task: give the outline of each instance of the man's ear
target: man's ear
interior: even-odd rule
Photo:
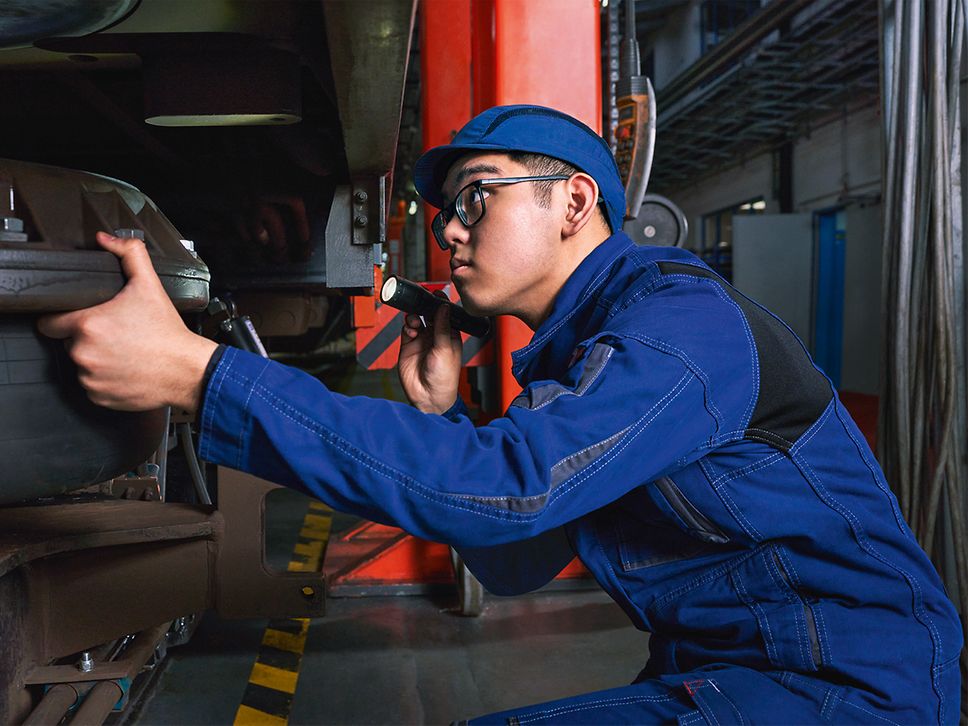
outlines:
[[[595,212],[598,202],[598,186],[594,179],[587,174],[579,171],[562,184],[566,195],[566,211],[562,226],[562,235],[566,237],[573,236],[579,232],[596,216]]]

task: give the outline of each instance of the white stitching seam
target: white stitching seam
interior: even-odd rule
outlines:
[[[784,593],[784,597],[787,603],[794,606],[794,619],[796,627],[797,644],[801,659],[804,666],[812,661],[809,653],[806,649],[805,643],[808,639],[805,616],[801,606],[802,602],[795,591],[784,580],[776,562],[764,553],[763,558],[767,573],[772,580],[774,585],[780,593]],[[771,553],[777,552],[775,547],[772,543],[769,547]]]
[[[818,637],[822,632],[823,636],[820,640],[821,651],[823,660],[826,665],[831,665],[833,660],[829,644],[829,637],[823,614],[823,604],[818,602],[812,608],[816,619],[818,622]],[[823,658],[824,651],[827,657]]]
[[[711,482],[712,487],[716,489],[734,479],[739,478],[771,466],[784,458],[783,452],[776,452],[755,462],[750,463],[744,467],[727,472],[718,477],[715,481]]]
[[[620,453],[665,410],[672,401],[686,388],[686,384],[691,376],[691,372],[686,372],[671,391],[662,399],[654,405],[652,411],[662,403],[662,408],[657,411],[643,424],[639,425],[645,416],[639,419],[631,428],[637,427],[638,431],[629,434],[624,442],[612,447],[601,457],[594,462],[583,472],[579,472],[572,476],[573,480],[569,485],[564,483],[549,494],[549,505],[556,499],[596,473]]]
[[[752,541],[758,543],[765,539],[747,519],[742,513],[740,509],[725,490],[721,490],[711,487],[733,518],[744,532],[749,536]],[[711,486],[713,478],[711,469],[711,465],[708,465],[707,460],[704,458],[699,460],[699,465]]]
[[[835,499],[823,485],[820,478],[807,461],[799,456],[800,447],[798,443],[793,461],[810,475],[806,477],[824,503],[847,520],[857,542],[865,551],[883,564],[893,569],[904,577],[914,597],[916,618],[927,628],[930,633],[936,661],[942,660],[943,652],[940,635],[933,622],[924,611],[921,589],[915,578],[902,567],[882,556],[868,539],[866,533],[854,514]],[[944,709],[944,696],[934,688],[942,710]]]
[[[753,384],[750,399],[744,412],[742,420],[749,422],[759,392],[760,378],[759,364],[755,344],[749,324],[745,314],[739,306],[725,291],[722,285],[713,279],[681,274],[666,275],[664,279],[676,279],[686,282],[698,283],[702,282],[712,284],[714,293],[728,304],[734,307],[743,325],[750,351],[752,370],[752,378]]]
[[[593,444],[573,454],[572,454],[558,462],[551,467],[552,472],[569,461],[578,457],[597,447],[604,445],[610,441],[619,437],[629,431],[631,426],[618,432],[603,440]]]
[[[724,417],[717,407],[711,394],[709,381],[703,369],[699,366],[683,351],[662,341],[633,332],[622,333],[623,337],[636,340],[669,355],[679,358],[692,373],[700,380],[707,394],[704,398],[708,401],[710,412],[717,424],[717,429],[725,424]]]
[[[693,700],[700,710],[708,722],[709,722],[715,726],[720,726],[715,714],[709,707],[709,706],[701,697],[701,692],[703,688],[709,688],[711,683],[707,682],[695,688],[695,694],[693,694]],[[696,698],[696,695],[700,695],[700,698]]]
[[[746,725],[746,720],[726,693],[722,691],[718,688],[717,683],[714,679],[710,678],[709,682],[719,694],[729,705],[736,716],[740,724]]]
[[[344,447],[349,443],[324,427],[316,428],[298,420],[281,408],[266,390],[260,386],[261,390],[254,393],[280,414],[301,428],[322,439],[361,465],[379,475],[396,482],[416,495],[451,508],[475,512],[477,515],[504,522],[517,519],[527,522],[534,517],[523,516],[506,511],[503,517],[493,512],[502,511],[487,507],[492,511],[484,511],[484,505],[474,507],[472,503],[456,504],[436,495],[441,493],[422,491],[425,487],[415,480],[387,467],[382,463],[364,454],[369,461],[363,459]],[[303,416],[298,411],[292,411],[298,415]]]
[[[766,632],[762,633],[767,650],[767,654],[772,663],[779,664],[780,662],[776,648],[775,642],[769,622],[762,608],[749,594],[739,574],[734,571],[729,573],[731,581],[743,600],[745,605],[752,611],[755,619],[765,627]]]
[[[542,717],[547,717],[589,710],[593,707],[608,705],[643,703],[656,703],[674,700],[674,696],[630,696],[621,698],[602,699],[548,709],[535,712],[522,716],[517,716],[519,723],[527,723]]]
[[[906,534],[903,524],[903,518],[899,510],[896,499],[882,483],[880,477],[877,476],[877,471],[869,460],[862,445],[858,441],[840,414],[839,408],[835,408],[835,413],[843,428],[850,438],[865,464],[870,472],[875,483],[878,487],[886,496],[894,514],[897,525],[902,534]]]
[[[581,397],[600,376],[612,356],[615,349],[602,343],[596,343],[595,347],[601,346],[607,348],[605,356],[589,380],[581,381],[579,386],[572,391],[562,386],[560,391],[546,401],[533,408],[529,408],[526,406],[520,406],[529,410],[538,410],[548,405],[564,395],[571,395]],[[588,357],[584,360],[587,364]]]
[[[232,371],[226,373],[242,385],[251,385],[254,393],[280,414],[308,432],[321,438],[353,460],[381,476],[397,482],[406,489],[426,499],[454,509],[474,512],[481,516],[504,522],[514,521],[529,524],[538,518],[540,513],[520,513],[494,509],[490,506],[465,500],[458,502],[453,501],[455,495],[431,490],[420,482],[392,468],[350,445],[346,440],[314,421],[300,421],[291,414],[305,418],[304,414],[295,410],[262,385],[257,385]],[[657,411],[622,445],[621,450],[653,421],[684,388],[690,374],[686,372],[675,387],[659,402],[653,406],[653,410],[665,401],[664,405]],[[596,472],[588,472],[587,476],[581,477],[565,488],[561,487],[549,496],[549,504],[559,495],[572,488]],[[612,457],[607,454],[592,465],[608,463],[602,460]],[[640,418],[633,426],[638,426],[652,411]],[[503,512],[500,517],[495,511]],[[609,453],[617,450],[614,446]]]
[[[250,399],[259,381],[262,377],[270,364],[270,360],[266,360],[263,366],[252,382],[251,387],[242,408],[243,412],[248,413]],[[243,424],[240,428],[237,449],[237,470],[242,468],[243,449],[244,445],[243,442],[247,427]]]
[[[824,660],[824,647],[827,636],[820,603],[812,604],[807,602],[801,598],[803,607],[809,609],[814,617],[814,625],[822,662],[830,665],[829,648],[827,653],[828,658]],[[792,558],[787,550],[782,545],[775,545],[775,551],[783,564],[798,591],[802,588],[802,581],[794,565]],[[811,643],[809,663],[813,662],[812,644]]]
[[[715,580],[738,567],[751,557],[755,555],[758,550],[753,550],[722,564],[711,570],[707,570],[701,575],[666,593],[654,601],[653,609],[657,613],[661,612],[666,606],[681,595],[703,585]]]
[[[589,477],[593,475],[615,456],[611,454],[616,450],[616,445],[609,449],[598,459],[590,463],[586,469],[577,472],[567,479],[563,480],[556,488],[538,495],[532,495],[528,497],[500,496],[482,496],[470,494],[458,494],[440,493],[446,496],[452,496],[460,498],[470,498],[474,501],[506,501],[512,499],[520,501],[527,501],[547,497],[549,505],[562,493],[562,489],[569,490]],[[638,420],[625,429],[617,433],[627,435],[631,438],[621,445],[615,455],[623,449],[658,417],[678,395],[685,387],[685,382],[691,377],[688,371],[680,379],[672,389]],[[642,422],[649,414],[653,414],[643,425]],[[581,474],[586,474],[576,481],[572,481]],[[639,431],[631,432],[639,426]],[[658,411],[655,409],[662,404]]]
[[[869,710],[845,700],[843,695],[839,694],[835,697],[843,704],[859,710],[879,720],[893,725],[894,726],[901,726],[896,722],[892,721]]]

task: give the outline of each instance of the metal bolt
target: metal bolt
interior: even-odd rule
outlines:
[[[78,670],[86,673],[94,670],[94,662],[89,651],[82,652],[81,658],[77,664]]]
[[[362,204],[366,202],[368,198],[367,193],[363,190],[357,190],[354,195],[355,201]]]
[[[120,228],[114,230],[114,236],[127,239],[132,238],[140,239],[141,241],[145,241],[145,233],[143,230],[130,228]]]
[[[368,220],[365,215],[357,215],[354,220],[354,224],[358,227],[362,228],[367,226]]]
[[[14,217],[0,217],[0,231],[11,232],[23,232],[24,228],[24,224],[22,219]]]
[[[644,235],[648,238],[653,238],[657,233],[656,228],[652,225],[647,225],[644,229]]]

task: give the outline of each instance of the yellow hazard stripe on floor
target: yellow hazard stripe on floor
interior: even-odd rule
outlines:
[[[295,693],[310,622],[308,618],[293,618],[271,622],[264,632],[259,653],[250,673],[249,681],[234,720],[235,726],[285,726],[288,722],[293,697]],[[329,536],[333,510],[316,500],[310,502],[287,570],[291,572],[320,572],[323,556]]]
[[[244,724],[248,726],[284,726],[288,723],[287,718],[282,718],[254,708],[251,708],[243,704],[239,707],[234,724]]]
[[[297,634],[288,633],[270,627],[265,630],[262,641],[262,645],[293,653],[302,654],[304,650],[309,621],[308,619],[304,619],[304,626],[301,632]]]
[[[298,676],[298,671],[292,671],[266,665],[256,661],[250,675],[249,682],[258,685],[291,694],[295,693]]]

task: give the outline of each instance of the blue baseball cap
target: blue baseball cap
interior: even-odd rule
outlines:
[[[415,164],[414,183],[419,194],[429,203],[439,208],[444,206],[442,188],[450,167],[461,156],[470,152],[487,152],[496,153],[523,152],[541,154],[561,160],[590,175],[596,182],[605,205],[607,219],[613,232],[621,230],[626,208],[625,192],[611,149],[603,138],[579,120],[555,109],[533,105],[494,106],[471,119],[456,135],[450,144],[434,147],[423,154]]]

